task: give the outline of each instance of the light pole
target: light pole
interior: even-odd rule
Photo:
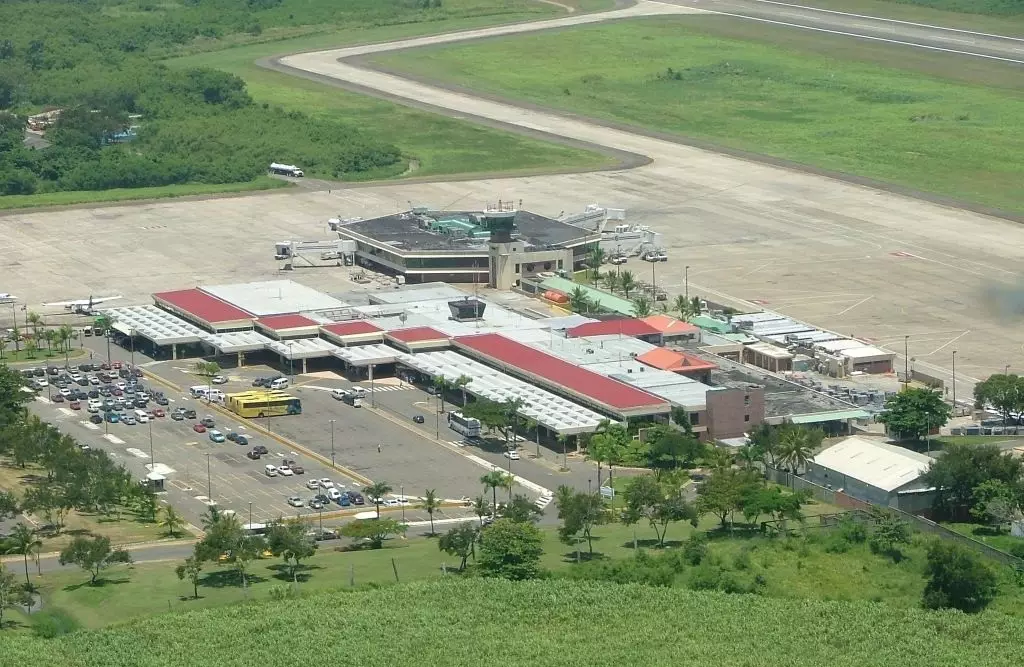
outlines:
[[[214,500],[212,490],[212,482],[210,462],[210,455],[211,454],[207,453],[207,465],[208,487],[208,494],[211,504]]]
[[[684,266],[684,296],[687,301],[689,300],[688,285],[688,275],[689,265]]]
[[[148,422],[149,426],[150,453],[151,465],[151,471],[155,471],[154,445],[153,438],[152,423],[153,425],[151,418]]]
[[[406,500],[404,492],[404,485],[401,485],[400,488],[401,495],[402,511],[402,518],[403,524],[406,519],[405,508]]]
[[[909,371],[909,365],[910,361],[909,356],[909,335],[905,335],[905,376],[904,381],[906,385],[909,385],[910,380]]]
[[[289,341],[287,344],[289,352],[290,375],[294,378],[294,369],[293,346],[293,342]]]
[[[956,415],[956,373],[955,375],[956,367],[955,365],[956,361],[957,350],[952,351],[952,397],[954,409],[954,418]]]
[[[249,510],[249,522],[248,522],[250,532],[252,529],[252,502],[248,502]]]
[[[439,422],[440,408],[437,396],[435,394],[435,439],[439,441]]]
[[[368,364],[368,369],[370,388],[371,407],[375,407],[374,377],[373,372],[373,363]]]
[[[657,258],[652,262],[652,301],[655,302],[657,301],[656,285],[656,281],[655,272],[657,264]]]
[[[131,365],[134,369],[135,364],[134,355],[134,341],[135,329],[131,327],[130,331],[131,353]]]
[[[1009,375],[1009,372],[1010,364],[1006,364],[1004,368],[1004,375]]]
[[[14,339],[16,350],[16,357],[20,350],[20,333],[18,329],[16,317],[16,310],[17,312],[16,304],[14,300],[11,301],[13,323]]]
[[[329,420],[331,431],[331,454],[332,468],[335,464],[335,442],[334,429],[336,420],[334,419]]]

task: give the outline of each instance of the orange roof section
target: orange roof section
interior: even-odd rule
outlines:
[[[674,372],[689,372],[710,371],[718,368],[717,364],[696,356],[689,355],[662,347],[658,347],[635,358],[641,362],[658,369]]]
[[[657,314],[642,318],[642,321],[654,328],[664,335],[675,335],[691,333],[695,333],[699,331],[698,327],[694,325],[664,314]]]

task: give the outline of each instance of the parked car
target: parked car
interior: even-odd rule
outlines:
[[[68,407],[73,410],[79,410],[81,409],[81,405],[80,401],[75,400],[70,402]]]
[[[248,438],[245,435],[239,434],[236,437],[235,442],[239,445],[245,446],[249,444]]]
[[[98,414],[94,414],[89,417],[89,421],[95,424],[99,424],[103,423],[103,418]],[[115,421],[113,420],[107,420],[110,421]]]
[[[221,443],[225,442],[225,438],[224,434],[217,430],[209,430],[208,436],[210,440],[216,443]]]
[[[166,416],[166,414],[164,410],[160,408],[156,408],[151,411],[152,416],[158,418],[162,418]]]
[[[341,494],[337,501],[340,506],[345,507],[351,506],[352,502],[349,498],[347,494]]]
[[[165,396],[161,395],[154,399],[157,404],[161,406],[165,406],[169,405],[169,400]]]
[[[253,448],[253,449],[262,455],[266,455],[269,453],[267,448],[262,445],[258,445]]]
[[[334,483],[331,479],[327,478],[321,478],[319,481],[321,487],[327,489],[334,488]]]
[[[271,464],[267,464],[264,469],[265,475],[269,477],[273,477],[277,476],[278,472],[277,468]]]
[[[307,505],[310,509],[315,510],[321,510],[324,506],[322,502],[316,498],[312,498],[307,501]]]
[[[300,508],[304,506],[304,502],[301,497],[297,496],[291,496],[287,498],[287,501],[290,506]]]
[[[233,442],[237,441],[238,434],[237,433],[233,431],[229,431],[226,435],[226,439]]]
[[[58,393],[51,396],[51,400],[56,403],[61,403],[65,401],[65,396],[64,396],[59,393]]]
[[[251,450],[246,453],[246,456],[252,460],[259,460],[261,456],[259,452],[255,450]]]
[[[171,413],[171,419],[178,421],[184,420],[184,414],[185,413],[176,411]]]
[[[278,466],[278,473],[283,476],[293,476],[294,474],[290,467],[282,464],[282,465]]]
[[[330,500],[334,501],[338,501],[342,495],[342,494],[338,489],[334,488],[329,488],[326,495]]]
[[[185,414],[185,418],[188,419],[196,419],[197,417],[196,411],[193,409],[186,409]]]
[[[262,387],[266,385],[269,379],[261,377],[256,377],[252,382],[252,387]]]
[[[207,428],[214,428],[215,424],[214,419],[210,416],[205,416],[199,423]]]
[[[129,425],[136,425],[136,420],[134,416],[130,414],[126,414],[121,420],[124,424]],[[113,413],[107,413],[110,414],[115,414]]]
[[[202,423],[195,423],[197,424],[193,425],[193,430],[198,433],[205,433],[207,429],[206,428]]]
[[[320,488],[320,479],[312,478],[307,480],[306,484],[307,488],[312,490],[316,490]]]
[[[219,385],[221,384],[225,384],[229,381],[225,376],[221,375],[216,375],[211,379],[211,383]]]

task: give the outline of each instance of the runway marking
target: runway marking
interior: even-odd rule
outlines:
[[[930,356],[938,352],[952,344],[963,337],[970,333],[970,330],[968,330],[955,337],[949,340],[948,342],[932,351],[932,352],[923,356]]]
[[[861,305],[874,298],[874,295],[871,295],[841,311],[832,317],[843,315],[857,307]]]

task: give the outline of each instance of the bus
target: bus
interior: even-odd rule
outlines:
[[[300,399],[296,397],[281,391],[267,391],[248,391],[226,395],[224,403],[225,407],[241,417],[249,418],[301,414],[302,410]]]
[[[476,438],[481,436],[481,424],[478,419],[470,417],[466,417],[459,411],[448,413],[448,420],[450,428],[468,438]]]

